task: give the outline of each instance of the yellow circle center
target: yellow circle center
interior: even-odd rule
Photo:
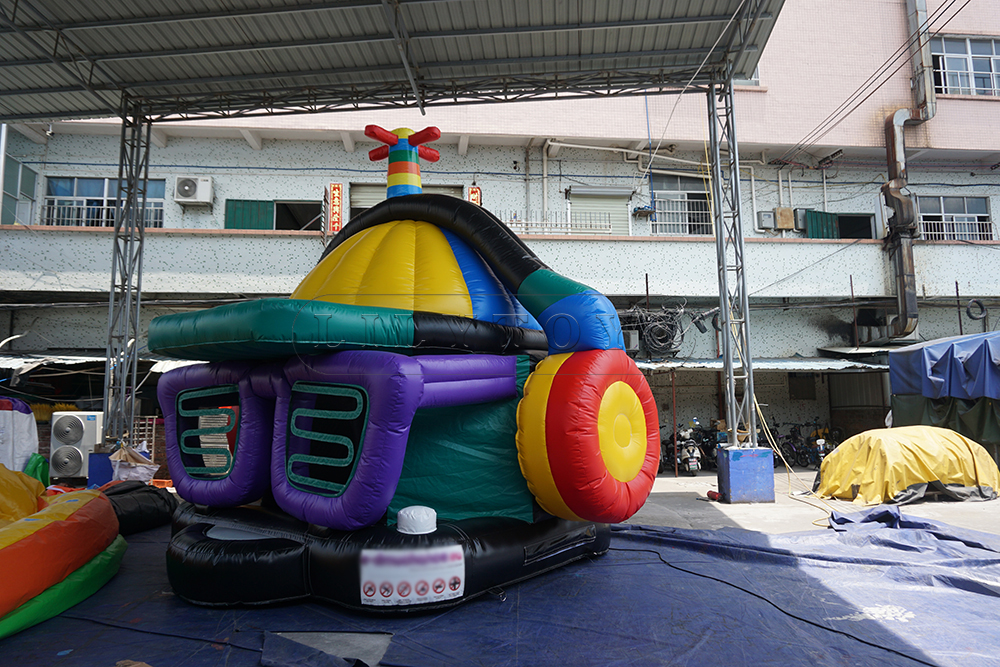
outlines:
[[[620,414],[615,418],[614,433],[614,438],[619,447],[626,448],[631,444],[631,438],[632,434],[631,427],[631,423],[628,417],[624,414]]]
[[[641,403],[635,392],[627,383],[619,381],[609,386],[604,393],[598,413],[598,434],[601,454],[608,471],[613,478],[621,482],[629,482],[637,476],[641,469],[645,459],[647,447],[646,420]]]

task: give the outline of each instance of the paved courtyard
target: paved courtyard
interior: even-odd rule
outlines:
[[[718,490],[716,473],[703,471],[694,476],[665,473],[658,476],[651,494],[644,506],[627,523],[697,529],[715,529],[727,527],[741,527],[749,530],[773,534],[796,532],[827,527],[826,519],[832,510],[847,513],[862,511],[865,507],[844,501],[819,499],[807,492],[811,489],[816,471],[796,467],[790,472],[783,468],[774,472],[775,502],[758,504],[728,504],[708,500],[708,492]],[[1000,535],[1000,500],[985,502],[960,502],[931,500],[900,506],[901,514],[936,520],[961,527]]]

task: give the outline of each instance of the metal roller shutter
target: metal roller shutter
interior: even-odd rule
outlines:
[[[628,236],[630,232],[628,201],[629,203],[629,194],[608,193],[592,194],[586,190],[582,192],[571,189],[570,198],[571,233],[584,233]]]
[[[386,186],[382,184],[350,184],[349,191],[350,208],[352,216],[385,200],[386,196]],[[443,194],[462,199],[464,192],[463,186],[443,186],[423,185],[424,194]]]

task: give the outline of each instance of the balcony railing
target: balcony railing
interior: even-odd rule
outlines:
[[[927,218],[942,216],[924,216],[920,223],[922,237],[926,240],[951,240],[974,241],[987,241],[994,240],[993,223],[987,220],[979,219],[975,216],[957,216],[950,216],[953,220],[931,220]]]
[[[612,231],[612,218],[610,213],[575,211],[568,217],[565,211],[550,211],[544,215],[539,211],[507,210],[494,213],[516,234],[586,235],[610,235]]]
[[[113,205],[109,206],[90,205],[75,203],[58,203],[46,202],[42,208],[40,224],[54,226],[114,227],[117,207]],[[164,210],[161,202],[147,202],[143,217],[143,226],[147,228],[162,228]]]

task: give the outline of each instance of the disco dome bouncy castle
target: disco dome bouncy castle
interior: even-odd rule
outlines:
[[[180,597],[204,605],[258,604],[312,597],[370,611],[408,611],[453,605],[488,590],[608,549],[611,523],[629,519],[648,498],[659,462],[658,414],[647,381],[624,351],[619,318],[606,296],[552,271],[507,227],[482,207],[449,196],[421,194],[419,159],[438,160],[438,152],[423,145],[440,137],[438,129],[388,131],[370,125],[364,134],[385,144],[370,152],[372,160],[389,159],[387,200],[351,220],[331,241],[318,264],[288,299],[264,299],[156,318],[149,327],[149,349],[173,357],[210,362],[172,370],[160,379],[157,395],[165,418],[169,467],[178,494],[189,502],[177,512],[167,557],[170,582]]]

